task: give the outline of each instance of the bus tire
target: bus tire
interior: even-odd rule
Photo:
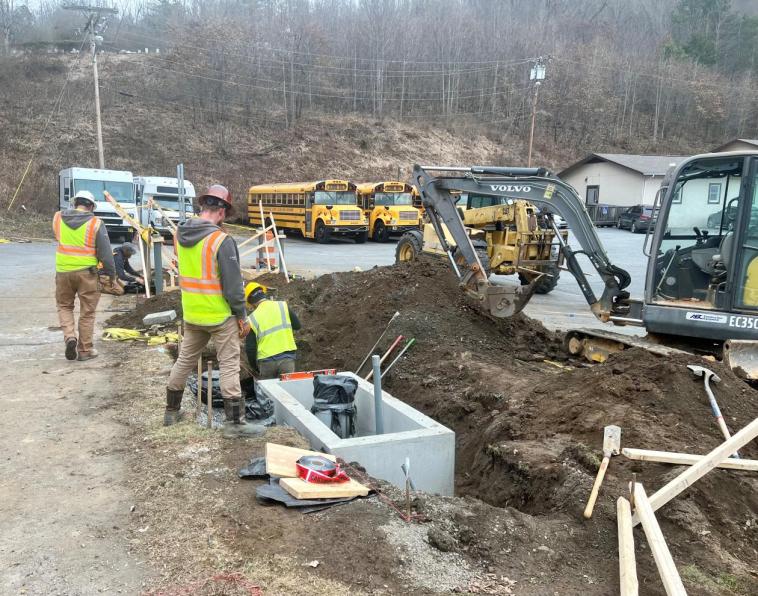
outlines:
[[[314,234],[314,238],[317,243],[323,244],[329,242],[329,233],[323,221],[318,219],[316,226]]]
[[[407,262],[416,260],[423,249],[423,234],[417,230],[411,230],[403,234],[400,238],[396,246],[396,263]]]
[[[354,239],[356,244],[365,244],[368,239],[368,231],[365,231],[355,236]]]
[[[377,221],[374,227],[373,237],[373,241],[378,242],[386,242],[389,238],[389,234],[387,228],[383,222]]]

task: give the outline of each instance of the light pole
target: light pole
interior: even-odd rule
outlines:
[[[103,15],[112,15],[118,13],[118,9],[83,5],[64,5],[63,8],[67,10],[76,10],[85,13],[87,17],[87,22],[84,31],[88,33],[92,55],[93,73],[95,89],[95,100],[96,122],[97,142],[99,166],[102,170],[105,167],[100,103],[98,67],[97,60],[97,46],[102,43],[103,39],[99,32],[103,31],[106,23]]]
[[[531,123],[528,148],[528,158],[527,167],[531,167],[534,134],[536,119],[536,113],[539,89],[542,81],[545,79],[546,71],[545,60],[540,56],[530,70],[530,80],[535,82],[532,106]]]

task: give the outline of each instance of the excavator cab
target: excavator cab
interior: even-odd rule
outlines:
[[[758,154],[732,153],[697,156],[686,161],[668,176],[653,237],[648,272],[644,316],[646,327],[653,332],[678,335],[692,335],[712,339],[726,339],[744,335],[758,337],[758,205],[756,178],[758,174]]]

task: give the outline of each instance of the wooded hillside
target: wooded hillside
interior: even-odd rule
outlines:
[[[354,160],[409,168],[407,157],[429,158],[427,134],[449,135],[448,157],[524,162],[535,86],[528,75],[537,58],[544,58],[547,79],[540,85],[535,139],[537,160],[560,167],[590,151],[690,153],[706,150],[731,137],[754,137],[758,121],[755,74],[758,22],[750,3],[721,0],[356,0],[293,0],[273,1],[216,0],[200,2],[152,2],[132,4],[98,25],[107,165],[141,171],[150,166],[170,175],[176,161],[192,162],[198,156],[205,172],[195,177],[222,178],[239,169],[239,185],[292,174],[292,161],[325,159],[301,170],[312,175],[333,170],[329,145],[345,143],[359,148]],[[32,171],[44,176],[46,190],[58,168],[72,163],[94,165],[96,154],[93,138],[93,96],[82,14],[50,3],[35,13],[6,0],[0,0],[8,56],[0,60],[4,122],[15,134],[0,141],[0,151],[13,166],[0,181],[3,196],[14,189],[29,158],[39,149]],[[58,49],[78,52],[62,57],[47,53]],[[372,131],[367,137],[355,134],[356,125]],[[266,172],[257,172],[258,160],[266,161]]]

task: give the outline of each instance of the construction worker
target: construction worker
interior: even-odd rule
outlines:
[[[167,386],[167,401],[164,419],[165,427],[178,422],[183,393],[189,374],[196,369],[198,359],[209,340],[213,339],[220,370],[220,386],[224,404],[225,418],[222,434],[226,437],[261,435],[265,430],[263,426],[248,424],[245,420],[245,409],[240,384],[240,338],[244,338],[249,332],[238,250],[233,238],[222,231],[219,227],[232,211],[232,195],[224,186],[216,184],[209,187],[205,194],[199,197],[200,215],[180,225],[177,231],[175,245],[177,254],[184,323],[184,335],[179,354],[170,374]]]
[[[128,242],[123,244],[119,247],[113,250],[114,262],[118,278],[126,284],[126,290],[132,289],[133,292],[140,286],[144,286],[144,279],[137,271],[132,268],[129,261],[130,257],[137,253],[137,247],[132,243]]]
[[[73,208],[54,214],[53,229],[58,245],[56,251],[56,302],[59,320],[64,335],[65,355],[68,360],[84,361],[97,357],[97,352],[93,346],[93,338],[96,308],[100,298],[100,291],[98,283],[98,263],[102,264],[102,273],[115,282],[116,274],[111,247],[106,228],[100,219],[93,214],[96,204],[94,195],[88,191],[78,191],[73,198]],[[77,338],[74,309],[77,296],[80,309]]]
[[[263,379],[276,378],[282,374],[295,372],[296,346],[293,331],[301,329],[301,322],[285,301],[274,301],[267,298],[266,287],[251,281],[245,288],[247,302],[252,306],[253,310],[248,319],[253,331],[246,339],[245,350],[251,367],[257,364],[258,378]]]

